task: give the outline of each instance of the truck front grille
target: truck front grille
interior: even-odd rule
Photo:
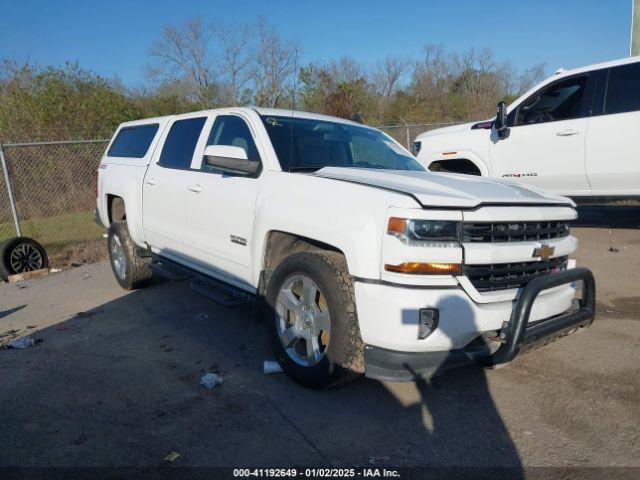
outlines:
[[[463,223],[463,242],[513,242],[543,240],[558,238],[568,236],[570,232],[569,221],[561,221],[523,222],[511,222],[489,223],[480,222],[476,223]]]
[[[564,256],[545,260],[524,262],[480,265],[464,265],[463,274],[467,276],[476,289],[481,292],[511,289],[524,287],[534,278],[540,275],[566,270],[569,256]]]

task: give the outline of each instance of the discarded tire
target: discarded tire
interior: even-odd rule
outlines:
[[[27,237],[13,237],[6,241],[0,248],[0,278],[5,281],[12,275],[41,269],[48,268],[49,264],[48,258],[45,250],[39,243],[32,239]]]

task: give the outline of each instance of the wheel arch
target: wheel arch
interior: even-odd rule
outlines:
[[[107,194],[107,215],[109,224],[120,221],[126,220],[126,206],[124,198],[118,195],[111,194]]]
[[[480,158],[477,154],[469,150],[460,150],[453,152],[438,152],[429,156],[423,164],[429,171],[439,171],[431,167],[438,164],[448,164],[453,167],[450,171],[457,173],[465,173],[453,168],[461,166],[473,171],[475,175],[487,177],[491,175],[488,163]]]
[[[482,176],[482,172],[475,163],[465,158],[454,158],[456,159],[436,160],[429,164],[428,169],[435,172],[455,173]]]
[[[330,251],[339,253],[346,257],[345,253],[341,248],[326,242],[318,240],[302,235],[280,230],[271,230],[266,233],[263,245],[260,264],[261,280],[259,289],[264,289],[271,273],[285,258],[295,253],[317,250]]]

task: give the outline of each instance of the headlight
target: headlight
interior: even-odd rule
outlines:
[[[411,246],[418,246],[451,248],[460,246],[460,241],[461,223],[456,221],[442,220],[413,220],[394,217],[390,217],[388,224],[388,229],[387,233],[397,237],[404,243]]]
[[[421,146],[421,141],[414,141],[412,147],[412,151],[413,155],[417,157],[419,152],[420,152]]]

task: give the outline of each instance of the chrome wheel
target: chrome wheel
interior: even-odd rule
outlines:
[[[125,279],[126,275],[126,258],[123,245],[118,235],[112,235],[110,242],[110,252],[112,265],[115,272],[117,276],[121,279]]]
[[[278,336],[289,357],[298,364],[309,367],[315,365],[321,361],[326,353],[329,345],[331,330],[331,324],[330,315],[325,297],[316,283],[310,278],[304,275],[294,275],[285,280],[276,300],[277,330]]]
[[[40,252],[35,246],[27,243],[23,243],[16,246],[12,251],[9,260],[10,265],[14,272],[21,273],[41,269],[44,263],[42,254]]]

